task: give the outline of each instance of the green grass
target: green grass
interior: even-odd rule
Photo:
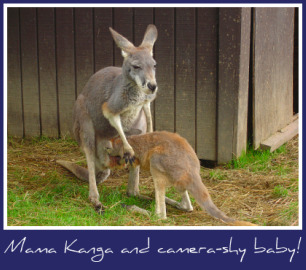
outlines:
[[[249,145],[247,151],[248,152],[243,152],[241,156],[237,159],[233,159],[228,165],[229,168],[238,169],[248,168],[251,171],[257,172],[260,171],[269,171],[273,164],[275,156],[276,157],[280,154],[285,154],[287,150],[286,149],[286,145],[283,145],[272,153],[268,150],[264,150],[260,149],[254,150],[254,148],[253,147]],[[283,169],[280,166],[279,173],[281,174]]]
[[[226,176],[221,170],[217,169],[215,170],[214,170],[209,173],[209,177],[214,180],[222,180],[226,179]]]
[[[288,189],[281,185],[278,185],[274,187],[273,195],[275,195],[277,197],[284,197],[288,196]]]
[[[203,212],[191,196],[194,212],[186,213],[167,205],[167,221],[161,220],[154,215],[155,209],[155,201],[126,196],[128,171],[114,172],[109,180],[99,186],[100,200],[105,207],[104,215],[100,215],[95,211],[88,199],[88,184],[82,182],[55,163],[56,159],[72,160],[85,167],[86,162],[75,141],[69,138],[64,139],[52,139],[43,137],[23,140],[8,137],[8,174],[7,213],[9,226],[165,226],[188,225],[199,226],[224,225]],[[213,169],[202,168],[201,173],[203,181],[209,190],[216,205],[228,214],[233,217],[263,225],[289,225],[294,223],[298,216],[298,204],[297,200],[298,188],[297,160],[288,158],[287,146],[285,145],[273,153],[249,148],[248,152],[226,166],[219,166]],[[140,187],[141,194],[154,198],[154,189],[152,177],[148,174],[142,172]],[[134,205],[147,210],[151,213],[150,217],[127,211],[121,204]],[[180,195],[174,188],[167,189],[167,197],[180,201]]]
[[[43,180],[36,177],[31,177],[25,173],[22,178],[27,178],[29,182],[34,181],[37,185],[37,181],[41,181],[38,189],[32,189],[23,186],[8,190],[8,213],[9,221],[17,221],[17,225],[38,226],[42,225],[47,226],[75,226],[111,226],[122,225],[130,222],[130,216],[125,209],[121,206],[121,202],[128,205],[136,204],[141,207],[152,210],[153,201],[144,201],[136,198],[124,196],[122,192],[123,187],[112,188],[104,187],[100,188],[101,197],[100,198],[106,208],[103,215],[98,215],[88,201],[88,186],[71,180],[54,172],[50,172],[45,175]],[[19,175],[16,172],[15,176]]]

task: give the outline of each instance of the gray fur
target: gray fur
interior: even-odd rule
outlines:
[[[100,180],[105,180],[109,174],[109,170],[106,165],[108,160],[108,156],[104,149],[109,144],[108,140],[118,135],[125,142],[124,149],[130,158],[133,156],[133,150],[125,138],[126,134],[141,134],[147,131],[152,132],[152,119],[150,111],[150,103],[156,98],[157,86],[155,76],[155,67],[156,63],[152,56],[152,49],[157,36],[157,31],[155,25],[149,25],[145,34],[143,44],[139,47],[135,47],[132,43],[112,29],[110,28],[111,33],[116,43],[121,50],[124,57],[122,68],[116,67],[108,67],[101,70],[94,74],[89,80],[75,102],[74,113],[74,125],[73,129],[75,137],[86,156],[88,168],[89,194],[89,198],[97,209],[102,209],[102,205],[99,201],[99,194],[96,186],[98,182],[96,178],[101,175]],[[130,180],[128,193],[133,194],[138,191],[138,176],[139,170],[133,169],[130,174]]]

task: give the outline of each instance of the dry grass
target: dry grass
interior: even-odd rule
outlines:
[[[286,144],[280,153],[271,155],[264,163],[263,167],[257,167],[258,160],[241,168],[233,168],[229,165],[212,168],[202,168],[201,173],[203,181],[209,190],[216,205],[230,216],[242,220],[253,222],[259,225],[272,226],[298,226],[298,180],[299,176],[298,157],[298,136]],[[54,185],[57,183],[46,177],[55,172],[66,177],[72,182],[81,185],[87,185],[80,182],[71,174],[55,163],[56,159],[61,159],[84,163],[84,158],[75,142],[71,140],[54,140],[48,139],[24,140],[9,138],[8,143],[8,191],[15,192],[22,187],[25,197],[35,191],[42,190],[47,186]],[[193,201],[194,211],[190,213],[185,213],[168,206],[167,210],[168,220],[164,221],[148,219],[136,214],[126,213],[132,217],[121,225],[146,226],[156,225],[179,226],[219,226],[223,224],[207,215]],[[111,190],[127,184],[128,175],[126,170],[113,172],[107,181],[103,185]],[[140,188],[142,194],[154,197],[154,191],[152,177],[147,172],[141,172]],[[77,193],[71,202],[83,204],[89,207],[89,202]],[[28,225],[19,219],[8,217],[9,225]],[[168,195],[173,198],[179,198],[171,189]],[[14,209],[14,202],[8,202],[8,209]],[[126,194],[123,188],[121,191],[123,198]]]

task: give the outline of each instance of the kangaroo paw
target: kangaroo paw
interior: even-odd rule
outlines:
[[[89,198],[94,207],[96,212],[101,215],[105,212],[104,211],[105,208],[99,200],[91,198]]]
[[[126,164],[130,163],[131,167],[132,166],[134,161],[135,161],[135,157],[133,156],[129,153],[124,153],[123,158],[124,159]]]

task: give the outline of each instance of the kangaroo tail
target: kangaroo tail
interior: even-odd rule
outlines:
[[[229,217],[223,212],[217,208],[217,207],[213,202],[211,198],[207,189],[203,183],[199,175],[193,178],[194,180],[191,186],[187,189],[195,199],[202,209],[212,216],[230,225],[235,226],[258,226],[254,224],[253,224],[249,222],[239,221]]]
[[[88,182],[89,176],[88,171],[87,169],[80,166],[74,163],[68,161],[60,160],[56,160],[56,163],[60,164],[61,166],[65,168],[71,172],[78,178],[83,181]]]

